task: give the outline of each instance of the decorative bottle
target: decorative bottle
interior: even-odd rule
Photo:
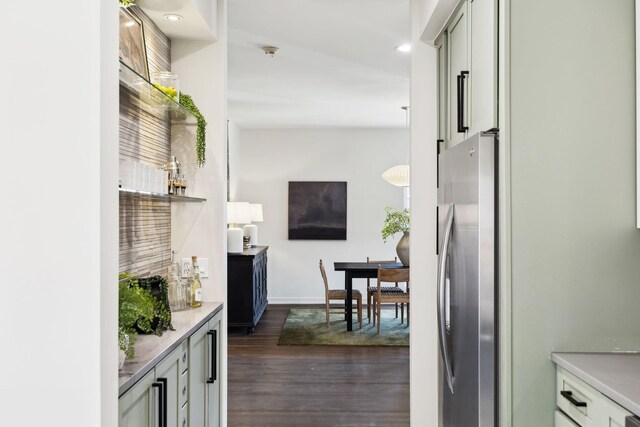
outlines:
[[[202,287],[200,277],[199,268],[197,262],[197,256],[192,256],[192,269],[191,292],[191,298],[190,303],[191,307],[200,307],[202,303]]]

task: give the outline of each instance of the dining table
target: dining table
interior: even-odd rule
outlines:
[[[377,278],[378,272],[378,267],[387,268],[401,268],[403,267],[402,263],[396,262],[378,264],[380,263],[354,262],[334,262],[334,271],[344,271],[345,275],[345,289],[347,293],[345,304],[345,319],[347,323],[347,331],[353,331],[353,318],[352,314],[353,306],[352,302],[353,298],[353,279],[360,278],[366,279],[369,278]]]

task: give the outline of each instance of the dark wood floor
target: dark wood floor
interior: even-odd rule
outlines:
[[[229,330],[228,363],[228,423],[230,427],[294,426],[298,427],[375,426],[395,427],[409,426],[409,349],[405,347],[306,346],[278,346],[277,341],[289,310],[293,306],[270,305],[253,335],[247,335],[245,330]]]

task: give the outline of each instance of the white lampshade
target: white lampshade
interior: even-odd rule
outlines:
[[[227,224],[249,224],[251,221],[251,215],[250,204],[247,202],[227,202]]]
[[[397,165],[385,171],[382,176],[386,181],[396,186],[403,187],[410,187],[410,165]]]
[[[257,222],[263,222],[263,217],[262,204],[250,204],[250,213],[251,221],[252,223]]]

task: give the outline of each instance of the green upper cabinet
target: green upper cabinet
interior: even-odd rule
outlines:
[[[445,147],[451,147],[478,132],[498,127],[497,80],[497,0],[465,0],[458,4],[454,12],[435,42],[438,61],[438,138],[445,141]]]
[[[469,135],[498,127],[497,52],[498,31],[497,24],[497,0],[472,0],[469,4],[471,22],[470,53],[470,62],[469,87],[470,92]]]
[[[462,141],[467,137],[469,95],[468,89],[469,77],[469,42],[468,1],[463,1],[448,27],[448,44],[447,48],[448,70],[447,74],[448,82],[448,141],[447,146],[452,146]]]

